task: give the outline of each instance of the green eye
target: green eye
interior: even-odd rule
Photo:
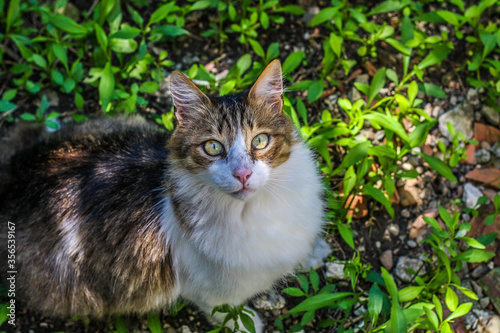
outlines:
[[[215,156],[219,155],[223,152],[223,148],[222,144],[217,141],[213,140],[210,140],[206,142],[203,147],[205,152],[209,155],[211,156]]]
[[[269,142],[269,137],[267,134],[263,133],[258,135],[252,140],[252,147],[255,149],[262,149],[266,148]]]

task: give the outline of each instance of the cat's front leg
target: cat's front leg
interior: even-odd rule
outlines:
[[[308,257],[301,264],[301,269],[304,271],[309,271],[311,268],[316,269],[320,267],[324,264],[324,260],[331,254],[332,250],[330,246],[327,242],[322,235],[318,235],[315,240],[313,246],[312,250]]]
[[[220,326],[224,323],[227,313],[215,312],[212,316],[212,313],[214,308],[205,304],[201,304],[197,303],[196,305],[203,311],[210,322],[214,325]],[[264,333],[264,325],[260,317],[257,312],[247,305],[245,305],[245,309],[249,311],[243,312],[252,318],[254,325],[256,333]],[[249,332],[245,327],[242,322],[240,318],[238,318],[237,323],[239,328],[237,332]],[[233,320],[230,320],[224,325],[234,331],[236,325]]]

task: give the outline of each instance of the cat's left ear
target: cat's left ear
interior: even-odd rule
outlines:
[[[250,100],[258,105],[262,105],[263,104],[271,109],[272,111],[277,113],[282,111],[283,105],[283,88],[281,64],[279,60],[275,59],[269,64],[265,68],[251,89],[248,96]]]

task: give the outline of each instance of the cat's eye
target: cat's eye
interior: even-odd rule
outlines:
[[[223,148],[222,144],[217,141],[213,140],[208,140],[210,141],[205,142],[204,147],[203,145],[204,150],[207,154],[211,156],[215,156],[219,155],[223,152]]]
[[[262,149],[266,148],[269,142],[269,137],[267,134],[263,133],[258,135],[252,140],[252,147],[255,149]]]

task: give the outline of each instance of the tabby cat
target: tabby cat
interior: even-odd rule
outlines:
[[[28,307],[51,316],[89,315],[98,317],[111,314],[144,313],[160,310],[180,298],[189,300],[210,316],[214,307],[224,304],[238,305],[257,294],[270,289],[274,283],[305,261],[311,252],[323,225],[322,186],[313,155],[299,137],[290,120],[283,112],[282,77],[280,62],[276,60],[268,65],[247,94],[214,97],[205,95],[183,74],[174,71],[171,76],[171,89],[178,125],[171,135],[136,118],[92,121],[58,131],[17,153],[1,166],[0,187],[1,257],[7,258],[7,221],[15,223],[16,251],[16,297]],[[5,273],[10,270],[2,259],[2,282],[7,285]],[[264,328],[256,314],[253,318],[258,333]],[[212,320],[220,323],[223,314],[216,313]]]

